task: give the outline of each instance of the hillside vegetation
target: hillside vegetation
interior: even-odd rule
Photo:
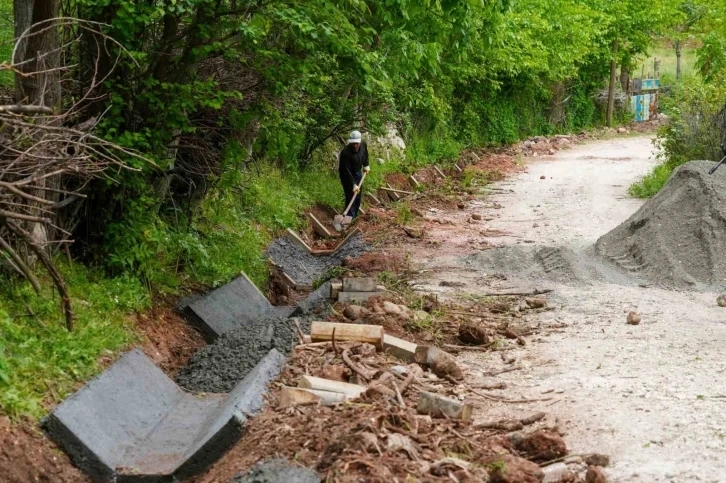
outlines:
[[[88,198],[55,211],[53,222],[71,234],[68,253],[49,242],[48,249],[69,286],[75,314],[74,332],[66,332],[50,276],[42,275],[40,298],[13,270],[4,271],[0,299],[0,407],[6,414],[41,416],[45,402],[57,401],[97,370],[98,358],[109,357],[138,337],[124,313],[147,308],[157,293],[175,294],[189,286],[219,286],[243,269],[262,287],[267,278],[262,249],[280,229],[303,226],[303,209],[317,202],[342,207],[342,192],[337,180],[335,155],[347,133],[355,127],[376,137],[395,127],[407,143],[406,153],[374,165],[370,186],[376,186],[387,173],[455,159],[463,148],[502,145],[533,135],[578,131],[605,123],[605,106],[597,100],[615,69],[633,70],[656,34],[665,35],[684,21],[683,2],[672,0],[646,5],[637,1],[573,0],[464,0],[411,2],[395,0],[295,0],[284,2],[245,0],[70,0],[53,2],[55,15],[73,19],[47,29],[69,40],[53,53],[62,69],[46,74],[62,87],[50,97],[46,90],[24,101],[72,113],[60,120],[67,128],[89,125],[98,138],[114,143],[126,168],[117,167],[80,181],[65,171],[60,181]],[[0,0],[0,42],[12,36],[12,1]],[[6,69],[0,79],[11,102],[13,77]],[[0,227],[0,237],[7,237],[22,254],[22,239]],[[11,62],[8,42],[0,46],[0,61]],[[29,138],[16,137],[11,140],[19,150]],[[105,39],[98,45],[88,39],[93,36]]]

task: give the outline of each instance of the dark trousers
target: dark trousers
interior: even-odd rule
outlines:
[[[354,195],[353,190],[353,186],[344,181],[342,181],[345,197],[345,207],[347,207]],[[348,214],[350,216],[353,218],[357,217],[361,202],[361,192],[359,192],[354,201]],[[356,184],[360,184],[362,177],[362,172],[352,173]]]

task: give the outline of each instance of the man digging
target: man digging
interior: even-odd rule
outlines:
[[[370,170],[367,147],[362,141],[360,131],[352,131],[344,147],[339,154],[339,176],[345,195],[345,206],[347,207],[355,197],[348,213],[343,214],[353,219],[357,217],[361,202],[360,190],[363,173],[367,174]]]

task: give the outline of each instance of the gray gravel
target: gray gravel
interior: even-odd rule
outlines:
[[[330,268],[341,265],[343,260],[347,257],[357,257],[368,251],[369,247],[360,233],[350,239],[336,254],[327,256],[315,256],[301,249],[285,238],[279,238],[273,241],[267,249],[266,254],[273,262],[281,267],[291,277],[298,283],[312,285],[315,280],[326,273]]]
[[[319,483],[320,479],[316,473],[309,469],[293,465],[284,459],[275,459],[259,463],[244,475],[236,475],[229,483]]]
[[[664,287],[691,288],[702,289],[726,286],[726,169],[722,168],[710,176],[707,171],[715,164],[710,161],[692,161],[677,168],[661,191],[642,206],[637,212],[616,228],[600,238],[597,243],[598,253],[607,257],[626,270],[643,275],[651,282]]]
[[[181,371],[177,377],[177,383],[189,391],[198,392],[223,393],[231,391],[257,364],[273,347],[288,356],[297,338],[294,327],[289,319],[279,318],[269,318],[256,321],[222,335],[212,344],[198,351]],[[301,318],[302,330],[309,332],[309,322]]]

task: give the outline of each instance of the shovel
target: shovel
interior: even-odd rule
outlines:
[[[351,200],[346,209],[342,215],[335,215],[333,222],[334,228],[339,232],[343,230],[344,226],[349,225],[352,221],[352,217],[348,216],[348,212],[349,212],[352,206],[355,201],[356,197],[361,195],[360,191],[353,196]],[[367,173],[365,171],[358,186],[361,189]]]

